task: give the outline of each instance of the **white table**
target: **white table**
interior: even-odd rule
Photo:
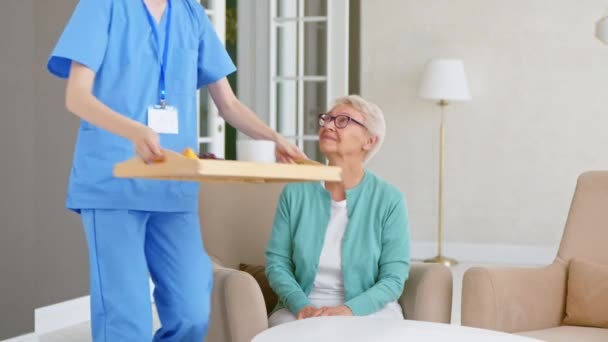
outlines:
[[[338,342],[368,342],[372,341],[391,342],[437,341],[464,341],[468,342],[479,341],[487,342],[518,341],[539,341],[531,338],[488,330],[453,325],[407,320],[396,320],[360,317],[342,317],[327,317],[311,318],[280,325],[264,331],[255,337],[251,342],[321,342],[325,341]]]

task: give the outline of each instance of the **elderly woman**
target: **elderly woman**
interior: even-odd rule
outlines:
[[[404,198],[400,191],[365,168],[365,164],[378,150],[384,138],[386,127],[383,114],[379,107],[358,96],[352,95],[337,99],[331,111],[319,115],[319,139],[320,149],[331,165],[342,167],[342,182],[330,183],[296,183],[287,185],[281,194],[270,239],[266,251],[267,266],[266,274],[270,284],[279,297],[279,303],[268,320],[271,326],[299,319],[319,316],[360,315],[403,319],[404,315],[398,302],[408,276],[410,248],[407,210]]]

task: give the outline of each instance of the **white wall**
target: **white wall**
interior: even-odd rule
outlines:
[[[434,242],[437,216],[438,132],[439,108],[416,98],[417,85],[426,60],[433,57],[452,57],[464,59],[473,97],[471,102],[455,104],[447,108],[445,209],[445,235],[447,242],[540,246],[556,246],[560,239],[577,175],[587,169],[608,169],[608,47],[593,39],[594,25],[608,5],[606,0],[384,0],[380,1],[362,1],[362,21],[361,94],[384,108],[388,124],[387,141],[370,167],[406,192],[409,204],[413,240]]]

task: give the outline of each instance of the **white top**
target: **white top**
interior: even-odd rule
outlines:
[[[343,305],[345,302],[344,286],[341,262],[342,242],[348,223],[347,200],[337,201],[332,200],[330,218],[325,236],[324,242],[319,260],[318,270],[310,293],[308,297],[312,305],[316,307],[333,307]],[[381,310],[372,314],[371,316],[382,318],[396,318],[403,319],[403,312],[396,300],[389,303]]]
[[[346,200],[336,201],[332,200],[330,218],[325,236],[324,244],[320,256],[318,269],[309,298],[312,304],[318,307],[325,306],[335,306],[344,304],[344,289],[343,278],[341,268],[341,262],[342,240],[348,224],[347,205]]]
[[[263,331],[253,338],[252,342],[307,342],[311,341],[330,342],[368,342],[373,341],[392,342],[413,341],[424,342],[447,341],[478,342],[540,341],[527,337],[482,329],[453,325],[418,321],[377,319],[365,317],[337,316],[309,318],[279,325]]]

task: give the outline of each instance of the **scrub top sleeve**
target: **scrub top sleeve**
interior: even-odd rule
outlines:
[[[236,71],[236,68],[226,50],[224,45],[218,36],[204,11],[202,11],[201,22],[201,37],[199,42],[198,63],[197,88],[213,83]]]
[[[111,10],[111,0],[80,0],[56,45],[48,61],[47,67],[50,73],[61,78],[68,78],[71,64],[74,61],[84,65],[96,73],[102,65],[108,41]]]

